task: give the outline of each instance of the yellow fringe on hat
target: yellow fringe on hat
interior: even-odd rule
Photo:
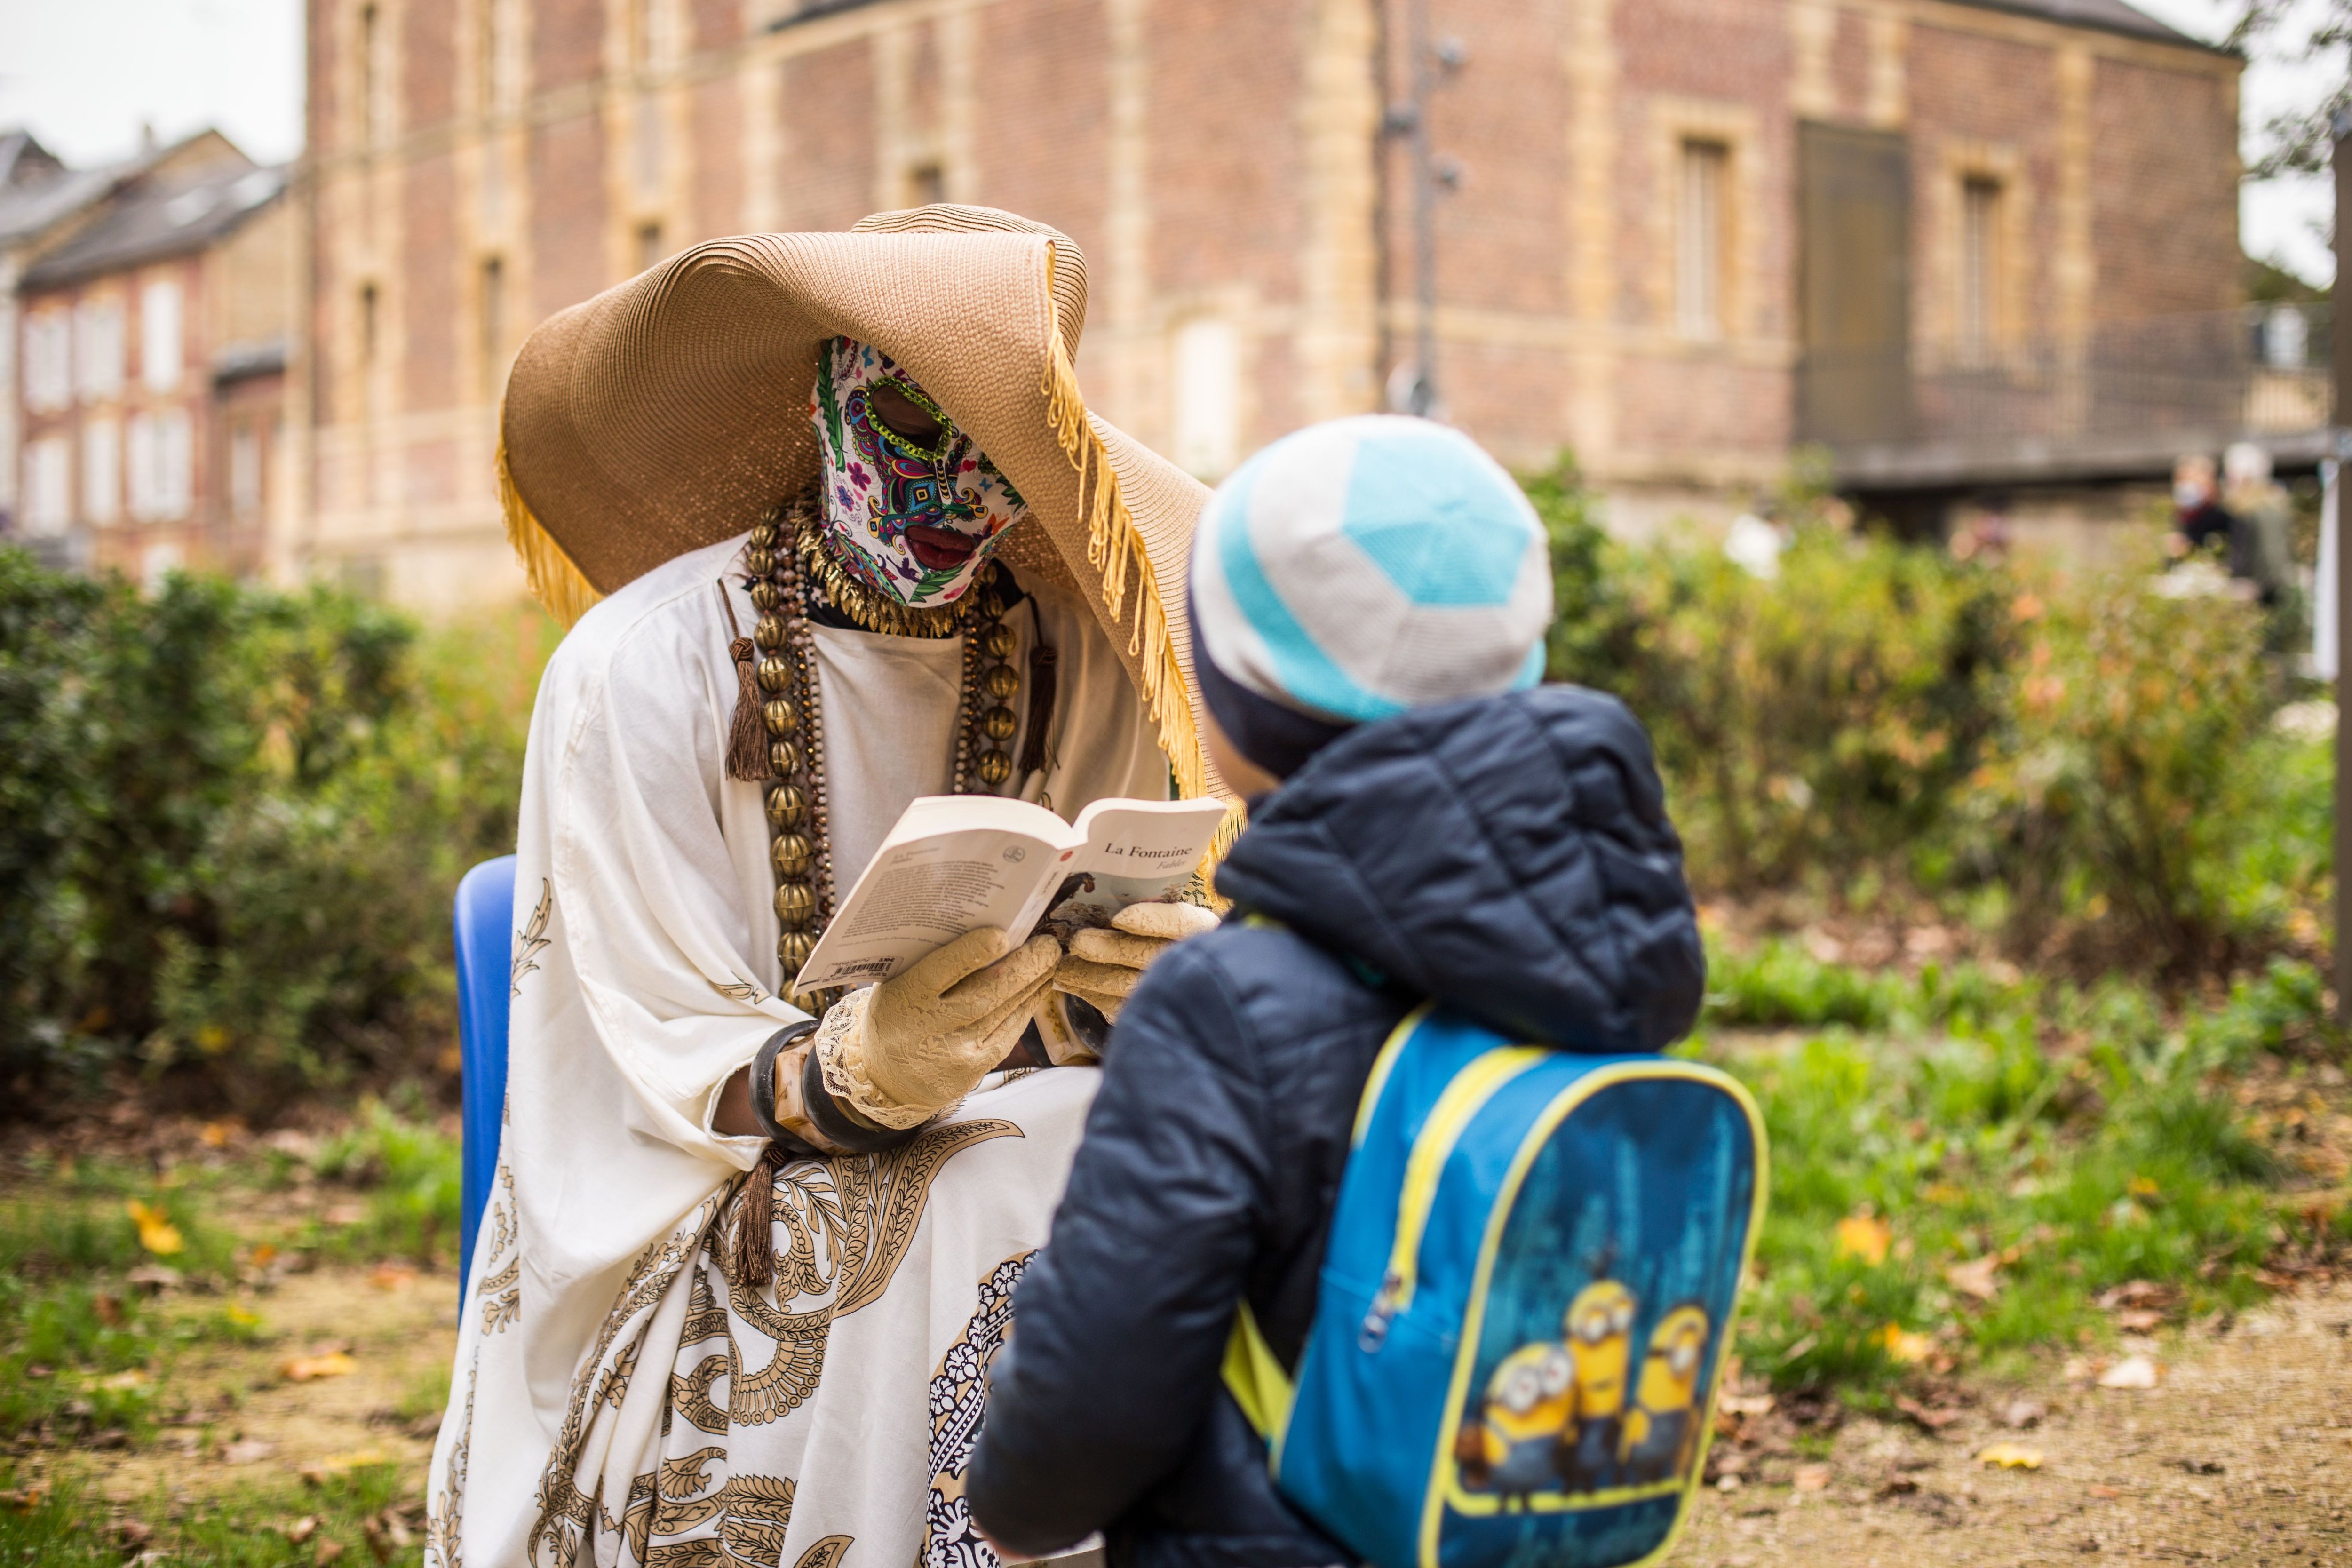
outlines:
[[[501,432],[496,451],[496,470],[507,538],[525,569],[530,593],[567,629],[603,597],[530,510],[513,482],[504,445],[501,410]]]
[[[1115,624],[1123,617],[1130,571],[1136,575],[1136,605],[1129,653],[1139,656],[1142,694],[1182,798],[1197,798],[1208,793],[1205,759],[1192,714],[1187,681],[1173,647],[1160,585],[1143,541],[1124,501],[1104,443],[1089,424],[1068,345],[1064,339],[1052,292],[1055,247],[1048,241],[1045,303],[1054,325],[1050,356],[1040,389],[1047,401],[1047,422],[1077,472],[1080,512],[1088,521],[1088,562],[1103,574],[1103,605]],[[1220,835],[1211,858],[1220,858],[1239,817],[1238,811]]]

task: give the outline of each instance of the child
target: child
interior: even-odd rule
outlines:
[[[1378,1048],[1411,1008],[1437,997],[1517,1039],[1586,1052],[1655,1051],[1688,1029],[1702,999],[1703,956],[1675,837],[1643,730],[1616,700],[1576,687],[1537,687],[1552,598],[1544,531],[1506,473],[1464,436],[1423,420],[1369,416],[1307,428],[1265,448],[1225,482],[1199,523],[1191,579],[1194,664],[1219,768],[1252,803],[1251,825],[1216,875],[1233,915],[1160,958],[1125,1005],[1052,1237],[1022,1281],[967,1488],[974,1521],[1009,1555],[1044,1555],[1104,1530],[1113,1568],[1286,1568],[1344,1563],[1350,1555],[1286,1505],[1270,1483],[1265,1447],[1219,1379],[1237,1303],[1246,1299],[1276,1354],[1294,1372],[1315,1308],[1318,1268],[1360,1099]]]

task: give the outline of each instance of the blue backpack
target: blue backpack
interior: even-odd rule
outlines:
[[[1739,1287],[1765,1205],[1765,1134],[1755,1102],[1733,1079],[1706,1066],[1656,1056],[1596,1057],[1517,1045],[1452,1012],[1425,1005],[1402,1021],[1381,1050],[1363,1094],[1334,1214],[1316,1310],[1294,1387],[1244,1304],[1226,1352],[1223,1379],[1269,1447],[1272,1475],[1284,1497],[1376,1568],[1613,1568],[1663,1557],[1698,1484]]]

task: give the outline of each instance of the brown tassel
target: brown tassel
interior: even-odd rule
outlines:
[[[1056,697],[1057,649],[1042,643],[1032,649],[1029,663],[1029,700],[1023,746],[1016,772],[1024,776],[1045,767]]]
[[[780,1150],[772,1142],[745,1178],[730,1260],[736,1281],[753,1289],[768,1285],[774,1276],[772,1198],[775,1180],[783,1160]]]
[[[727,775],[739,780],[755,782],[772,781],[776,776],[771,758],[755,671],[757,649],[753,639],[740,636],[732,601],[722,580],[718,585],[734,636],[729,648],[738,676],[739,696],[732,718],[726,758]]]

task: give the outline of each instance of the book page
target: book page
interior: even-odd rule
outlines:
[[[793,984],[800,991],[866,984],[892,977],[944,943],[974,929],[998,926],[1024,937],[1042,888],[1051,885],[1051,866],[1075,852],[1073,831],[1044,809],[1022,802],[979,797],[925,797],[911,805],[857,880]]]
[[[1086,844],[1070,861],[1061,882],[1047,900],[1043,926],[1066,942],[1077,929],[1108,925],[1120,910],[1141,901],[1171,901],[1180,897],[1205,854],[1228,807],[1215,799],[1161,802],[1114,799],[1097,802],[1082,812],[1076,826],[1088,836]]]

